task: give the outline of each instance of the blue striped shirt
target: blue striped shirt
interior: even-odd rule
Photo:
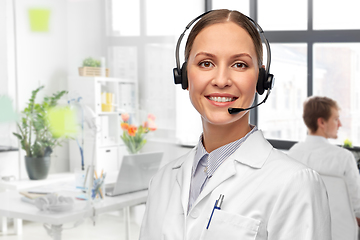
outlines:
[[[218,167],[231,155],[235,152],[248,137],[257,130],[257,126],[251,126],[253,129],[242,138],[221,147],[216,149],[210,153],[208,153],[203,145],[202,140],[203,135],[202,134],[197,145],[197,150],[195,154],[194,161],[192,169],[192,176],[190,188],[189,202],[188,207],[188,212],[199,195],[209,180],[215,172]]]

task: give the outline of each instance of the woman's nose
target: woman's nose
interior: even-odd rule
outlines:
[[[218,67],[218,68],[212,82],[212,84],[220,88],[223,88],[231,86],[232,82],[230,78],[230,75],[228,69],[225,67]]]

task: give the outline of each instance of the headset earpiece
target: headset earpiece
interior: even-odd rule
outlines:
[[[184,90],[188,88],[187,70],[187,62],[184,62],[181,68],[182,69],[175,68],[173,69],[174,81],[175,84],[180,84],[182,85],[182,89],[184,89]]]
[[[181,85],[182,83],[182,89],[184,89],[184,90],[188,88],[188,84],[187,71],[187,62],[184,62],[181,69],[181,76],[182,80]]]
[[[176,84],[180,84],[182,83],[182,79],[181,74],[182,76],[181,72],[181,68],[180,71],[178,68],[174,68],[173,70],[174,82]]]
[[[264,68],[260,68],[259,70],[259,74],[256,89],[258,94],[262,95],[263,94],[265,90],[271,90],[274,84],[274,78],[272,74],[267,74],[265,69]]]
[[[271,90],[273,88],[275,81],[274,75],[272,74],[267,74],[266,79],[266,81],[264,83],[264,89]]]
[[[266,79],[266,72],[264,68],[260,68],[259,71],[257,84],[256,89],[258,94],[262,95],[263,94],[265,89],[264,90],[264,86]]]

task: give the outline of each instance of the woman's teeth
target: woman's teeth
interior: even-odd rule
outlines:
[[[218,102],[230,102],[235,100],[234,98],[220,97],[209,97],[210,100]]]

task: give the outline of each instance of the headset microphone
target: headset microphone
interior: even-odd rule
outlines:
[[[230,114],[236,114],[240,112],[250,110],[257,107],[262,104],[265,103],[265,102],[267,99],[270,93],[270,90],[268,90],[266,95],[263,101],[259,103],[254,106],[247,108],[243,109],[245,108],[228,108],[229,115]]]

